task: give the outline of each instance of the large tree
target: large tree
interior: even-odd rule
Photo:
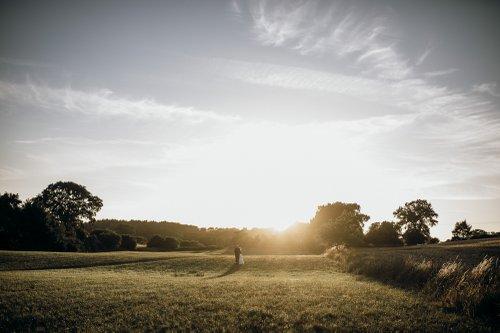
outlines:
[[[17,194],[9,193],[4,193],[0,198],[0,248],[4,249],[25,250],[63,250],[62,233],[58,226],[44,209],[33,200],[28,200],[22,203]]]
[[[64,247],[63,232],[62,227],[53,219],[51,215],[44,210],[35,200],[30,199],[25,201],[22,208],[22,217],[20,221],[21,232],[20,234],[22,242],[20,248],[32,250],[49,250],[60,251],[65,249]]]
[[[408,230],[416,230],[421,232],[426,238],[430,238],[430,228],[438,223],[437,219],[438,215],[434,210],[430,202],[422,199],[418,199],[413,201],[405,203],[405,205],[400,207],[393,212],[394,216],[398,219],[397,225]]]
[[[456,222],[456,223],[454,228],[452,232],[453,238],[454,240],[467,239],[471,237],[472,236],[471,229],[472,231],[472,226],[465,221],[467,220],[462,220],[464,221]]]
[[[363,241],[363,227],[365,222],[369,220],[369,216],[361,213],[359,204],[351,203],[336,202],[323,205],[318,207],[315,217],[311,221],[311,227],[319,233],[321,237],[328,245],[335,244],[360,245]]]
[[[20,239],[20,228],[19,221],[22,215],[22,210],[21,201],[19,198],[18,194],[10,193],[5,193],[0,196],[0,249],[15,249],[19,247]]]
[[[103,204],[100,198],[91,194],[84,186],[71,182],[64,182],[60,181],[49,185],[35,200],[51,215],[54,220],[64,228],[67,236],[76,236],[83,231],[83,223],[89,222],[93,222],[97,213],[101,208]]]
[[[375,246],[398,246],[402,245],[400,234],[400,228],[396,223],[387,221],[377,222],[371,224],[369,229],[365,237],[366,242],[371,244]]]

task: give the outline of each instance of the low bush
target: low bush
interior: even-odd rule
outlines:
[[[121,236],[113,231],[105,229],[97,229],[92,231],[88,239],[87,243],[89,250],[94,251],[114,251],[119,249],[121,241]]]
[[[154,235],[147,243],[147,247],[154,248],[159,248],[163,246],[164,240],[161,236],[157,235]]]
[[[121,235],[121,240],[120,249],[125,250],[131,251],[135,250],[137,246],[137,242],[135,237],[131,236],[132,235],[124,234],[126,235]]]
[[[440,243],[440,242],[439,238],[435,237],[430,237],[428,240],[428,244],[436,244]]]
[[[174,250],[178,248],[179,246],[179,242],[176,238],[172,237],[165,237],[164,241],[164,245],[163,248],[167,250]]]
[[[152,248],[156,248],[164,250],[174,250],[178,248],[179,246],[179,242],[176,238],[172,237],[167,237],[163,238],[158,235],[156,235],[151,238],[147,244],[148,247]]]
[[[425,234],[421,231],[417,229],[408,229],[402,234],[403,238],[406,245],[413,245],[424,244],[427,240],[427,238]]]
[[[349,249],[344,246],[336,246],[327,250],[324,255],[334,261],[341,270],[351,273],[364,275],[376,279],[395,284],[401,287],[406,287],[420,290],[426,294],[441,302],[445,306],[455,309],[471,316],[484,315],[493,318],[499,315],[500,285],[500,265],[499,258],[487,257],[472,267],[468,267],[457,259],[439,264],[430,259],[388,254],[380,255],[361,253],[354,249]]]

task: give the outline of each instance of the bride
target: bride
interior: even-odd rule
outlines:
[[[236,245],[234,249],[235,259],[235,263],[239,265],[243,265],[244,263],[244,261],[241,249],[239,246],[240,245]]]

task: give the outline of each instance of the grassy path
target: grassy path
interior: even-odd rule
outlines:
[[[74,254],[20,253],[15,261],[16,254],[0,252],[0,321],[0,331],[20,330],[44,328],[52,331],[77,328],[81,330],[154,329],[168,329],[250,331],[302,330],[409,331],[477,331],[488,329],[481,323],[443,310],[414,294],[362,278],[337,272],[330,261],[320,256],[248,256],[246,265],[239,269],[232,267],[232,256],[186,253],[140,253]],[[88,266],[81,268],[67,268],[69,263]],[[12,270],[35,266],[38,270]],[[92,265],[97,260],[99,265]]]

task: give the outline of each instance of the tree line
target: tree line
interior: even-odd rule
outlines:
[[[134,250],[138,243],[156,249],[172,250],[179,249],[203,249],[224,248],[237,244],[253,252],[321,253],[324,249],[336,244],[344,244],[350,246],[400,246],[440,242],[437,238],[430,237],[430,228],[438,223],[438,215],[428,200],[418,199],[404,204],[396,209],[393,213],[395,221],[384,221],[372,223],[365,234],[363,229],[370,216],[361,212],[361,207],[355,203],[334,202],[319,206],[313,218],[307,223],[297,223],[282,232],[275,232],[269,229],[207,228],[166,221],[159,222],[139,220],[130,221],[110,219],[96,220],[95,216],[102,207],[102,200],[88,191],[84,186],[71,182],[58,182],[51,184],[38,195],[22,202],[17,194],[5,193],[0,196],[0,249],[71,251],[91,251]],[[465,220],[456,223],[452,240],[498,236],[500,233],[491,233],[478,229],[473,229]]]
[[[19,198],[18,194],[5,193],[0,196],[0,248],[4,249],[19,250],[74,251],[110,251],[119,249],[132,250],[136,248],[137,241],[133,235],[120,235],[110,230],[101,230],[92,227],[96,214],[101,209],[103,204],[100,198],[91,194],[84,186],[71,182],[57,182],[51,184],[38,195],[23,202]]]

